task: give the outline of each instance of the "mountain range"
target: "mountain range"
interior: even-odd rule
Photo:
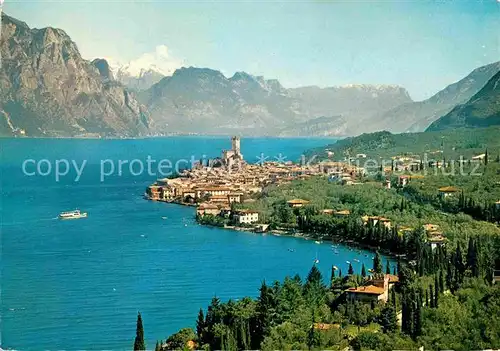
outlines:
[[[82,58],[76,45],[64,31],[52,28],[30,29],[25,23],[3,14],[0,47],[2,58],[2,65],[0,71],[0,135],[12,135],[19,131],[29,136],[75,136],[84,135],[115,136],[144,135],[148,134],[151,122],[147,111],[123,85],[103,74],[106,65],[102,62],[98,62],[102,70]]]
[[[277,81],[239,71],[229,78],[214,69],[190,67],[177,68],[181,63],[171,59],[165,46],[158,46],[154,55],[147,54],[122,66],[101,57],[90,62],[82,58],[76,45],[63,30],[51,28],[31,29],[25,23],[3,14],[0,48],[3,60],[0,72],[0,135],[24,134],[30,136],[103,136],[107,137],[161,135],[171,133],[226,134],[296,136],[342,136],[382,130],[394,132],[421,131],[430,125],[456,125],[461,116],[479,108],[471,105],[473,101],[482,110],[488,109],[484,106],[498,101],[498,95],[481,93],[481,88],[491,86],[490,90],[496,91],[497,84],[486,83],[500,70],[500,62],[478,68],[463,79],[451,85],[425,101],[414,102],[403,87],[391,85],[371,85],[361,84],[323,88],[312,86],[287,89]],[[457,115],[448,121],[434,122],[449,113]]]
[[[139,95],[140,101],[147,106],[159,129],[201,133],[243,133],[247,135],[317,135],[316,131],[321,124],[322,135],[342,135],[356,131],[354,121],[358,117],[368,118],[376,113],[412,100],[404,88],[393,86],[371,86],[365,85],[330,88],[307,87],[295,89],[286,89],[276,80],[270,80],[243,72],[238,72],[228,79],[219,71],[210,69],[189,67],[176,70],[171,77],[166,77]],[[328,128],[324,129],[326,120]]]

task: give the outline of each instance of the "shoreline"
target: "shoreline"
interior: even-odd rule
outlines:
[[[352,240],[344,241],[339,235],[326,236],[322,238],[318,238],[310,234],[300,232],[296,233],[292,233],[280,230],[271,230],[264,232],[259,232],[255,231],[255,228],[234,226],[228,226],[226,225],[222,227],[208,224],[202,224],[197,221],[198,225],[215,228],[240,232],[246,232],[263,235],[269,235],[299,238],[306,240],[312,240],[319,241],[322,243],[330,241],[333,244],[339,244],[350,247],[367,250],[374,252],[378,252],[392,258],[406,260],[406,254],[398,254],[387,249],[357,242]],[[144,199],[155,202],[161,202],[190,207],[196,207],[198,205],[176,201],[157,200],[153,200],[144,195]]]
[[[234,226],[224,226],[222,227],[214,225],[197,223],[201,226],[235,231],[238,232],[245,232],[262,235],[271,235],[281,237],[297,238],[309,241],[318,241],[322,244],[330,242],[332,244],[342,245],[346,247],[361,249],[374,252],[378,252],[386,256],[396,259],[401,259],[406,261],[406,254],[396,254],[387,249],[376,247],[366,244],[356,242],[351,240],[347,241],[343,241],[339,236],[330,236],[320,239],[311,235],[301,232],[295,234],[278,230],[271,230],[264,232],[256,232],[254,228],[250,228]]]
[[[197,221],[197,225],[239,232],[246,232],[255,234],[299,238],[305,240],[311,240],[318,241],[322,244],[325,242],[330,242],[333,244],[339,244],[348,247],[356,248],[384,254],[386,256],[393,258],[406,260],[406,254],[399,254],[392,252],[388,249],[378,247],[353,241],[353,240],[344,241],[341,237],[337,235],[327,236],[319,238],[307,233],[302,232],[292,233],[280,230],[270,230],[263,232],[257,232],[254,227],[224,226],[222,227],[209,224],[203,224]],[[153,200],[145,196],[143,197],[147,200],[157,202],[161,202],[190,207],[197,207],[196,204],[185,203],[176,201]]]

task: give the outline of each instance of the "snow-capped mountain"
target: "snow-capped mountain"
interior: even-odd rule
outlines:
[[[163,77],[172,75],[174,71],[184,65],[183,61],[171,57],[167,46],[163,45],[158,45],[154,52],[143,54],[138,58],[124,64],[109,58],[107,60],[113,75],[114,79],[134,90],[145,90],[160,81]]]

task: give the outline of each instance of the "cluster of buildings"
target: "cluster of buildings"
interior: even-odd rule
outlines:
[[[258,164],[250,164],[245,161],[241,152],[240,137],[231,137],[231,150],[223,150],[220,158],[209,161],[207,165],[199,163],[191,169],[182,171],[176,178],[170,178],[160,179],[146,189],[145,198],[152,200],[197,205],[197,215],[223,215],[230,211],[233,203],[241,203],[259,193],[267,186],[285,184],[297,179],[305,179],[312,176],[329,174],[333,177],[339,174],[346,183],[353,183],[357,177],[364,170],[343,163],[331,162],[312,165],[299,165],[291,163],[265,162]],[[241,210],[234,214],[240,223],[254,223],[258,221],[258,213],[250,210]],[[299,207],[309,203],[304,200],[296,200],[296,204],[292,201],[288,203],[292,207]]]

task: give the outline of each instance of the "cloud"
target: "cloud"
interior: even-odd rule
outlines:
[[[153,52],[146,53],[124,65],[118,65],[116,66],[121,66],[120,70],[127,73],[132,76],[139,76],[142,71],[153,70],[167,76],[172,75],[175,70],[186,65],[184,61],[171,56],[168,47],[165,45],[158,45]],[[113,59],[107,62],[113,62]],[[114,63],[110,65],[117,65]]]

